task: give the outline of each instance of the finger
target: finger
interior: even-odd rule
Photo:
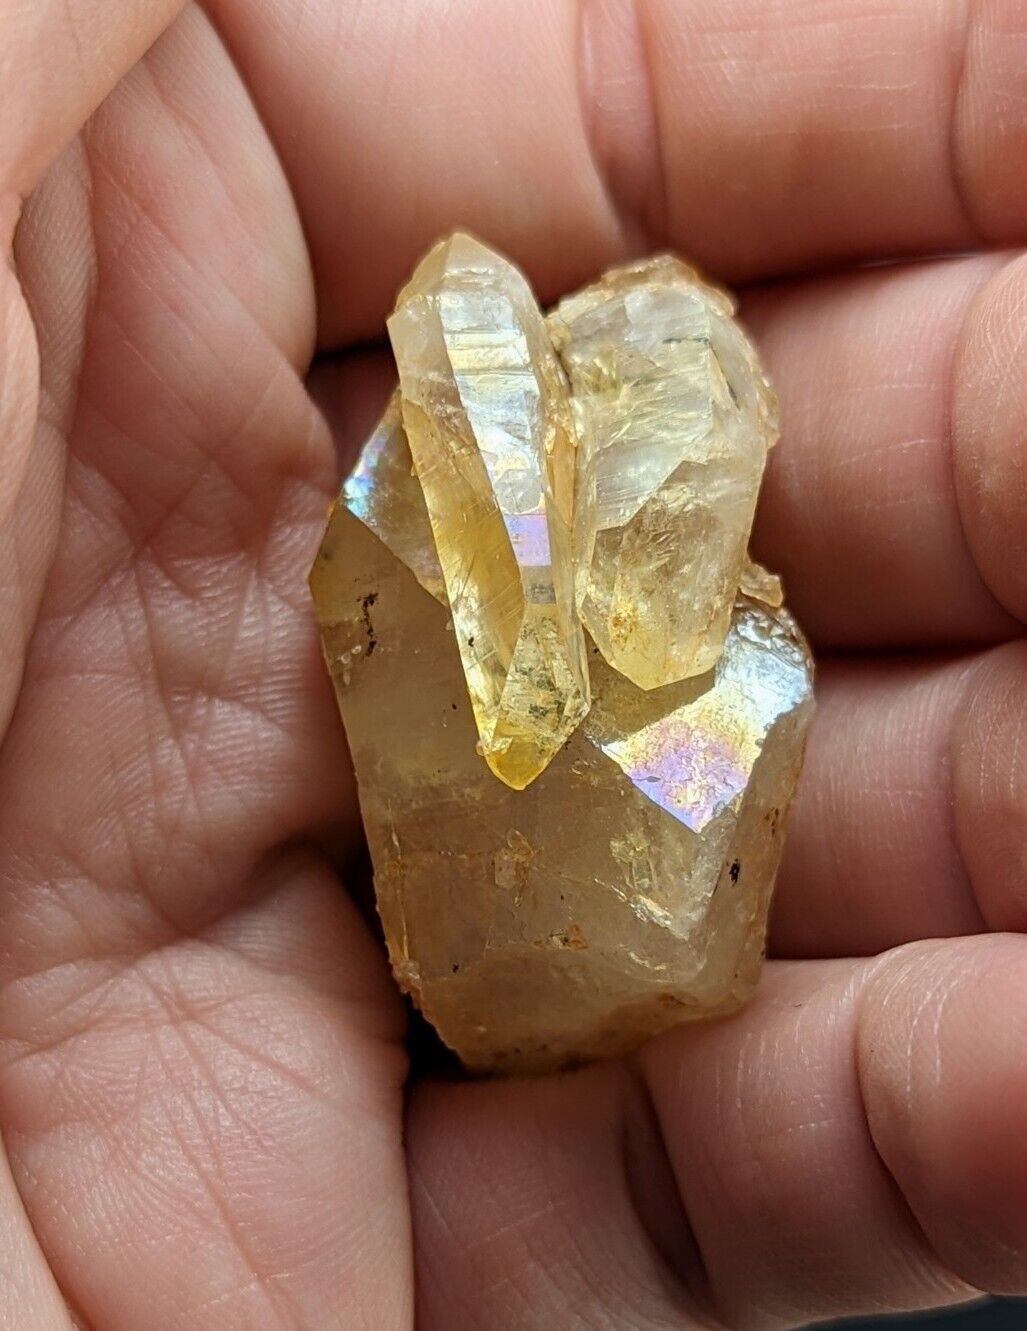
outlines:
[[[982,654],[941,663],[827,665],[818,680],[818,707],[798,797],[792,810],[772,928],[772,947],[777,954],[811,956],[869,954],[908,940],[990,930],[1027,930],[1027,643],[1012,643]]]
[[[1027,1289],[1027,1162],[1018,1108],[1027,1089],[1022,1056],[1026,942],[1009,937],[912,946],[873,962],[793,963],[773,968],[756,1002],[731,1022],[680,1028],[642,1051],[639,1082],[617,1064],[551,1080],[455,1086],[424,1085],[414,1093],[408,1115],[421,1322],[427,1331],[451,1326],[454,1314],[468,1331],[683,1327],[785,1328],[823,1317],[924,1308],[971,1297],[976,1288]],[[980,1026],[980,1012],[1004,1013],[1007,1020]]]
[[[0,310],[10,323],[3,337],[5,356],[0,368],[0,448],[8,448],[0,488],[0,625],[4,626],[0,663],[0,739],[5,732],[21,681],[25,654],[52,556],[60,517],[68,430],[72,420],[94,281],[89,208],[90,179],[80,145],[72,145],[37,188],[25,206],[15,243],[16,271],[0,269]]]
[[[39,392],[39,359],[31,317],[13,272],[5,265],[0,267],[0,440],[0,558],[0,668],[0,741],[5,733],[14,706],[24,662],[24,656],[55,534],[58,510],[52,484],[48,495],[31,494],[21,503],[32,447]],[[31,543],[27,535],[43,531],[43,539]],[[20,514],[31,508],[31,526]],[[55,467],[46,468],[46,459],[43,464],[52,479]]]
[[[630,251],[671,244],[731,282],[852,258],[1022,241],[1027,230],[1026,129],[1009,112],[1027,88],[1027,15],[1014,0],[958,7],[941,0],[887,6],[784,0],[702,0],[684,7],[674,0],[482,0],[456,8],[398,3],[340,9],[329,0],[306,4],[297,20],[290,0],[216,0],[215,11],[283,155],[303,213],[319,281],[322,343],[336,345],[377,332],[398,284],[428,243],[460,222],[519,259],[548,300]]]
[[[1022,464],[1019,442],[1027,412],[1013,389],[997,398],[977,372],[971,348],[994,345],[1010,322],[1010,310],[990,295],[993,290],[1027,292],[1027,265],[1022,258],[993,256],[872,269],[838,278],[784,285],[753,293],[743,306],[781,401],[784,434],[769,460],[754,537],[756,556],[783,576],[790,606],[818,647],[868,647],[985,642],[1010,636],[1018,629],[1013,615],[1027,610],[1027,598],[1009,595],[1010,574],[998,576],[994,560],[978,564],[977,555],[988,538],[999,544],[1017,540],[1023,519],[1003,487]],[[952,410],[953,380],[966,383],[966,411],[983,411],[985,398],[996,435],[981,466],[984,478],[979,503],[961,502],[960,481],[975,464],[975,430],[966,415]],[[1011,381],[1019,381],[1016,341],[1011,334],[992,357]]]
[[[872,269],[840,277],[776,285],[747,293],[741,310],[759,345],[782,403],[783,437],[771,454],[753,537],[756,556],[783,576],[789,604],[818,648],[972,644],[1006,639],[1020,630],[1015,614],[1027,620],[1027,560],[1002,559],[1002,551],[1018,551],[1024,525],[1019,492],[1027,493],[1027,464],[1020,444],[1027,407],[1018,391],[1020,305],[1027,309],[1027,259],[996,255]],[[348,467],[387,388],[389,358],[366,351],[322,360],[312,381]],[[960,384],[958,408],[952,409],[953,383]]]
[[[686,1211],[697,1234],[712,1289],[722,1291],[722,1309],[741,1321],[747,1303],[791,1321],[802,1321],[803,1294],[825,1312],[853,1297],[864,1301],[859,1312],[884,1311],[902,1297],[950,1299],[959,1283],[994,1292],[1020,1292],[1027,1288],[1027,1158],[1019,1125],[1026,1082],[1021,1051],[1027,1029],[1024,982],[1027,939],[1001,936],[912,945],[865,964],[839,963],[831,987],[780,991],[771,1024],[761,1025],[759,1008],[719,1033],[682,1031],[644,1052],[642,1061]],[[1001,1016],[994,1026],[979,1019],[985,1011]]]
[[[1021,370],[1027,330],[1027,259],[1022,258],[996,275],[980,292],[971,315],[964,323],[955,365],[952,416],[956,492],[968,543],[983,577],[1000,602],[1019,619],[1027,621],[1027,454],[1024,444],[1027,390]]]

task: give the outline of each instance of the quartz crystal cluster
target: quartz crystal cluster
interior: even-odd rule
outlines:
[[[745,1000],[757,981],[785,817],[798,779],[812,703],[812,660],[773,576],[748,559],[747,544],[766,455],[776,436],[776,403],[727,297],[672,257],[615,269],[543,317],[521,272],[477,241],[459,233],[433,248],[400,294],[389,325],[400,385],[335,504],[311,578],[327,658],[349,739],[386,939],[396,977],[469,1067],[533,1072],[625,1051],[677,1021],[728,1012]]]

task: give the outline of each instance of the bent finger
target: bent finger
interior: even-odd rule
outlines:
[[[1020,548],[1027,467],[1020,441],[1027,418],[1018,369],[1027,302],[1027,262],[1022,255],[992,255],[886,267],[750,290],[741,305],[782,403],[783,435],[769,460],[753,537],[755,554],[784,578],[788,604],[818,648],[947,647],[993,643],[1016,635],[1027,618],[1027,560],[1001,557]],[[336,433],[344,469],[350,465],[392,383],[390,357],[366,348],[318,362],[310,386]],[[953,380],[959,381],[959,410],[952,410]],[[962,494],[970,478],[976,478],[972,494]]]
[[[292,0],[215,0],[214,8],[289,172],[304,219],[318,280],[322,345],[337,346],[376,334],[399,283],[428,244],[458,224],[470,227],[520,261],[548,301],[631,251],[671,245],[732,283],[862,258],[1023,242],[1027,237],[1027,129],[1009,110],[1027,90],[1027,14],[1016,0],[953,6],[948,0],[911,0],[885,6],[847,0],[532,0],[471,0],[457,7],[423,3],[338,6],[329,0],[311,0],[298,15]]]
[[[1027,835],[1027,644],[1019,642],[943,662],[829,663],[821,673],[818,690],[819,705],[800,792],[791,816],[771,934],[773,952],[780,956],[869,955],[904,942],[992,930],[1027,931],[1027,895],[1024,851]]]
[[[769,461],[754,536],[756,556],[783,575],[790,606],[818,646],[857,648],[974,644],[1014,636],[1018,610],[1027,619],[1027,596],[999,598],[1014,576],[996,577],[994,562],[976,557],[985,532],[994,544],[1015,541],[1022,521],[999,481],[1024,472],[1019,446],[1026,407],[1015,392],[986,394],[991,429],[1000,432],[980,466],[984,491],[974,508],[961,502],[960,485],[974,440],[965,416],[952,410],[953,378],[966,380],[966,407],[984,411],[985,380],[972,379],[965,339],[988,346],[1011,321],[1009,309],[998,309],[988,295],[995,287],[1027,291],[1027,266],[1021,256],[990,255],[864,270],[837,277],[783,284],[750,293],[742,305],[781,401],[783,434]],[[1016,346],[995,346],[995,372],[1018,380]]]
[[[1026,940],[994,937],[909,947],[873,962],[785,963],[773,967],[757,1001],[732,1021],[678,1029],[642,1051],[638,1078],[620,1063],[558,1078],[479,1085],[423,1085],[414,1092],[408,1118],[421,1322],[428,1331],[459,1323],[474,1331],[634,1327],[781,1328],[824,1317],[925,1308],[973,1297],[978,1288],[1027,1289],[1027,1162],[1016,1107],[1027,1091],[1022,1056]],[[980,1030],[979,1011],[1012,1012],[1012,1020]]]

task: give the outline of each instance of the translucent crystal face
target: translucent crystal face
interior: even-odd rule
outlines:
[[[575,530],[577,596],[583,621],[608,662],[642,688],[655,688],[711,669],[722,650],[746,559],[746,550],[767,450],[776,437],[776,405],[751,347],[731,317],[732,306],[725,294],[703,283],[688,266],[666,256],[609,272],[598,283],[563,301],[549,319],[549,329],[568,375],[579,442]]]
[[[412,460],[402,422],[400,397],[397,390],[392,396],[379,423],[366,444],[352,472],[344,483],[340,502],[380,538],[410,569],[424,588],[439,600],[448,603],[442,571],[434,541],[424,539],[430,528],[423,492],[412,478]]]
[[[582,631],[574,596],[571,546],[575,446],[564,379],[526,280],[513,266],[467,236],[457,235],[430,252],[400,295],[388,326],[399,369],[402,419],[427,509],[484,757],[497,776],[514,788],[523,788],[542,771],[588,710],[589,690]]]

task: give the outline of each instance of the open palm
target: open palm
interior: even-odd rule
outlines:
[[[496,1331],[782,1327],[841,1312],[922,1307],[1027,1284],[1027,645],[1026,263],[1011,247],[1027,241],[1027,8],[1016,0],[377,0],[0,0],[0,222],[15,262],[0,272],[0,1070],[0,1327],[27,1331],[210,1331],[349,1328]],[[673,246],[735,286],[782,397],[786,431],[768,473],[754,553],[785,576],[791,603],[819,649],[821,704],[781,885],[768,973],[756,1003],[730,1022],[673,1032],[627,1062],[531,1082],[405,1084],[404,1015],[377,944],[345,892],[358,815],[304,585],[330,494],[388,386],[385,356],[373,347],[395,288],[427,243],[461,223],[520,260],[547,301],[629,254]],[[872,267],[866,259],[962,254]]]

